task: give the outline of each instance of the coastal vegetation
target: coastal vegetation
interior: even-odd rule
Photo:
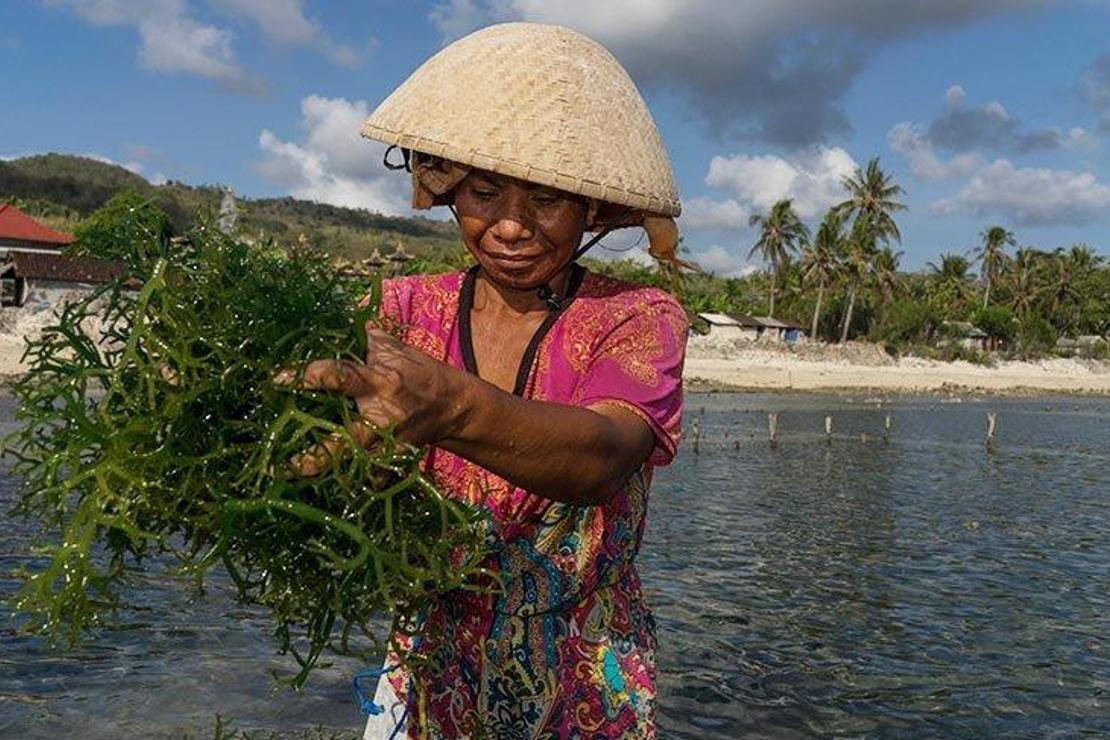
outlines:
[[[1019,233],[1001,224],[986,224],[968,247],[945,247],[921,270],[903,269],[898,215],[904,211],[903,190],[875,157],[843,181],[844,196],[810,229],[787,198],[750,220],[757,229],[754,241],[737,245],[742,253],[761,258],[767,269],[735,278],[695,272],[677,283],[671,271],[631,260],[588,262],[599,271],[676,291],[690,314],[705,311],[779,317],[808,327],[810,335],[828,342],[862,340],[880,343],[893,353],[915,353],[933,357],[983,359],[983,348],[971,349],[960,344],[969,324],[985,333],[984,349],[1021,357],[1036,357],[1053,352],[1059,337],[1106,336],[1110,331],[1110,264],[1087,244],[1040,246],[1023,242]],[[302,242],[335,258],[357,262],[377,250],[386,255],[401,245],[414,258],[395,268],[410,273],[454,269],[467,263],[452,223],[416,218],[387,217],[366,211],[284,198],[238,201],[237,235],[248,241]],[[0,199],[12,200],[48,225],[70,230],[88,229],[95,212],[123,190],[164,211],[170,229],[179,232],[189,227],[198,212],[217,212],[224,190],[212,186],[193,187],[174,182],[156,186],[119,167],[78,157],[43,155],[0,163]],[[1108,352],[1105,340],[1084,350],[1098,357]]]

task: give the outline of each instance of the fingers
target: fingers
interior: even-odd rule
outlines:
[[[315,477],[324,471],[332,462],[338,458],[346,445],[346,441],[342,437],[333,436],[311,447],[290,459],[290,467],[295,474],[302,477]]]
[[[321,442],[294,456],[290,461],[290,466],[294,474],[303,477],[314,477],[322,473],[330,466],[344,457],[350,447],[350,439],[340,434],[333,434]],[[364,449],[371,447],[377,440],[378,436],[372,423],[368,420],[360,418],[345,427],[355,442]]]
[[[369,395],[372,391],[372,386],[365,376],[363,365],[347,360],[319,360],[308,363],[304,369],[303,376],[299,378],[294,370],[284,369],[275,374],[272,381],[278,385],[293,385],[301,389],[311,389],[332,391],[353,397]]]

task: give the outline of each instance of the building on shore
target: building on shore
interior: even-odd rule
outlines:
[[[735,339],[764,342],[781,342],[792,343],[806,337],[805,327],[795,322],[775,318],[703,312],[697,314],[697,320],[705,330],[703,333],[712,338]]]
[[[947,343],[954,343],[966,349],[988,352],[993,349],[990,336],[983,330],[969,322],[963,321],[944,321],[945,331],[952,339],[938,343],[942,346]]]
[[[805,328],[799,323],[767,316],[751,316],[743,315],[734,317],[741,327],[744,333],[744,337],[756,341],[793,343],[806,337]]]
[[[76,292],[84,292],[111,281],[124,272],[124,264],[86,257],[76,257],[58,253],[17,251],[9,252],[0,277],[5,284],[4,294],[5,305],[25,307],[36,310],[59,306]],[[9,303],[8,281],[12,282]]]
[[[73,235],[49,228],[10,204],[0,204],[0,259],[4,258],[8,252],[12,250],[57,252],[74,241]]]
[[[4,306],[30,307],[35,310],[58,305],[64,297],[75,291],[84,291],[110,281],[123,272],[124,264],[84,257],[76,257],[64,254],[60,250],[75,241],[73,235],[56,231],[40,223],[14,206],[5,204],[0,206],[0,303]]]
[[[697,318],[706,328],[705,335],[714,339],[738,339],[745,338],[742,327],[738,321],[732,317],[725,314],[703,312],[697,314]]]
[[[1055,346],[1058,352],[1071,356],[1087,356],[1095,354],[1100,348],[1104,350],[1108,344],[1107,340],[1098,335],[1081,335],[1075,338],[1060,337],[1057,341]]]

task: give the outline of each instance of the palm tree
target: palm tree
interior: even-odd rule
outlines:
[[[874,255],[872,267],[876,284],[878,286],[884,307],[893,301],[896,294],[901,292],[903,288],[902,280],[898,273],[898,265],[903,252],[894,252],[889,246],[885,247]]]
[[[869,161],[865,169],[857,168],[852,176],[844,176],[841,181],[843,186],[848,193],[849,198],[836,206],[836,210],[849,217],[853,216],[857,219],[867,214],[876,238],[888,244],[891,239],[900,242],[900,233],[893,216],[898,211],[905,210],[906,206],[893,199],[905,193],[903,189],[895,183],[890,175],[882,171],[879,165],[879,158],[875,157]]]
[[[812,319],[810,336],[816,339],[818,322],[825,291],[840,271],[839,255],[842,250],[844,217],[833,209],[830,209],[823,220],[813,241],[803,252],[801,265],[803,282],[807,284],[816,284],[818,288],[817,299]]]
[[[1079,243],[1072,246],[1068,254],[1073,265],[1079,273],[1084,273],[1098,267],[1104,259],[1095,253],[1093,249],[1084,243]]]
[[[975,260],[981,262],[981,273],[986,282],[983,301],[984,308],[988,305],[992,283],[997,280],[1006,260],[1004,249],[1005,245],[1016,246],[1016,240],[1014,234],[1001,226],[996,225],[989,228],[981,233],[982,245],[974,254]]]
[[[1010,285],[1014,310],[1020,316],[1026,316],[1038,295],[1039,264],[1044,258],[1044,252],[1028,247],[1018,249],[1015,253],[1011,274]]]
[[[846,342],[854,311],[856,299],[860,290],[871,275],[873,260],[876,253],[876,243],[877,231],[872,225],[870,216],[866,213],[858,213],[850,234],[844,243],[845,247],[842,264],[844,273],[847,277],[849,286],[848,305],[843,322],[840,343]]]
[[[962,318],[966,310],[966,303],[971,293],[968,275],[971,263],[964,255],[950,253],[941,253],[941,264],[927,263],[934,273],[930,292],[933,302],[947,318],[957,317]]]
[[[775,203],[768,215],[754,214],[750,217],[750,225],[760,227],[759,239],[749,252],[749,258],[758,253],[771,265],[772,276],[770,288],[770,315],[774,316],[776,284],[779,272],[788,261],[792,252],[797,251],[800,244],[808,240],[809,232],[793,208],[791,199],[784,199]]]
[[[1073,323],[1071,316],[1060,316],[1060,309],[1067,304],[1078,304],[1081,298],[1077,277],[1082,271],[1086,255],[1082,253],[1066,252],[1061,248],[1057,249],[1043,261],[1042,283],[1038,291],[1038,296],[1045,296],[1049,301],[1048,318],[1060,332],[1066,332]]]

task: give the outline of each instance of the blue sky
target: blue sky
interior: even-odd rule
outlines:
[[[1021,244],[1050,248],[1082,241],[1110,255],[1110,0],[933,0],[913,3],[882,0],[551,0],[488,0],[337,2],[290,0],[17,0],[0,5],[0,66],[10,107],[0,118],[0,157],[50,151],[93,155],[124,164],[148,178],[230,185],[245,196],[290,195],[407,214],[405,177],[381,168],[379,146],[357,139],[357,123],[421,62],[448,41],[489,22],[523,19],[567,24],[603,42],[627,66],[649,103],[671,155],[686,208],[680,223],[697,260],[723,274],[743,271],[754,236],[747,217],[788,196],[812,225],[839,195],[839,177],[876,155],[906,190],[907,212],[901,216],[905,268],[918,269],[944,251],[966,252],[984,228],[997,223],[1013,230]]]

